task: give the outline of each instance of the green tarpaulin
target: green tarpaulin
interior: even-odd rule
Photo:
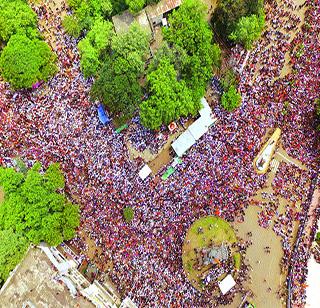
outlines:
[[[128,128],[128,124],[125,124],[121,126],[116,129],[116,133],[119,133],[123,130],[127,128]]]
[[[174,169],[171,165],[162,176],[161,179],[165,181],[166,180],[167,180],[169,176],[173,174],[175,171],[175,167]]]

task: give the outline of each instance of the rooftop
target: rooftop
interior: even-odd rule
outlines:
[[[1,306],[6,308],[27,307],[46,307],[50,308],[67,307],[80,307],[87,308],[94,307],[94,305],[83,297],[82,296],[72,297],[70,292],[65,284],[58,281],[58,273],[54,268],[52,264],[44,252],[40,249],[30,247],[24,258],[0,290]]]

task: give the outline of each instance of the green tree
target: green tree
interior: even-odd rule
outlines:
[[[134,110],[137,106],[141,99],[142,91],[138,79],[141,75],[144,69],[144,58],[148,50],[148,36],[142,29],[135,24],[130,27],[130,31],[113,37],[111,46],[112,54],[110,57],[106,57],[102,68],[92,88],[91,94],[93,98],[100,100],[106,104],[113,113],[124,113],[131,115]]]
[[[28,241],[22,236],[16,233],[15,234],[11,228],[7,230],[0,230],[0,285],[8,278],[9,274],[16,266],[20,262],[24,255],[28,247]]]
[[[213,14],[211,21],[215,30],[221,37],[223,39],[227,41],[232,32],[234,32],[240,19],[243,17],[247,17],[251,15],[255,15],[259,16],[264,9],[264,0],[220,0]]]
[[[37,20],[35,12],[31,9],[25,1],[19,0],[0,0],[0,40],[7,41],[10,39],[11,35],[15,34],[19,32],[24,31],[28,28],[35,28]]]
[[[81,30],[85,29],[90,30],[94,24],[97,18],[102,18],[106,19],[111,16],[112,10],[112,5],[110,0],[68,0],[68,4],[73,10],[74,15],[76,19],[79,23]]]
[[[237,87],[238,85],[237,78],[235,73],[233,69],[229,69],[223,74],[223,78],[221,79],[221,83],[224,90],[226,93],[230,87],[231,86]]]
[[[230,112],[241,105],[241,96],[240,94],[232,84],[226,92],[224,92],[221,98],[221,103],[223,108]]]
[[[4,79],[10,83],[12,87],[17,89],[22,88],[29,88],[36,82],[42,80],[47,81],[57,70],[55,63],[56,57],[46,43],[37,39],[31,40],[24,34],[17,34],[12,35],[7,45],[3,50],[0,57],[0,72]]]
[[[147,77],[149,91],[150,95],[149,98],[140,105],[140,117],[143,125],[151,129],[158,129],[163,123],[168,125],[171,121],[176,120],[181,116],[186,116],[189,114],[195,114],[200,108],[200,100],[194,102],[191,90],[186,85],[184,80],[177,81],[177,73],[173,65],[168,58],[163,58],[159,64],[157,69],[150,73]]]
[[[240,19],[236,25],[234,31],[229,35],[229,39],[235,42],[242,44],[247,49],[251,49],[254,41],[260,38],[261,34],[262,31],[265,25],[265,18],[263,13],[259,14],[261,15],[252,15],[245,17],[240,18]]]
[[[80,41],[78,45],[80,54],[81,55],[80,66],[82,72],[85,78],[87,78],[93,75],[95,75],[99,68],[101,63],[100,62],[98,53],[94,47],[90,44],[89,40],[83,39],[85,40]]]
[[[59,193],[64,186],[64,181],[63,176],[57,164],[51,165],[42,175],[40,163],[36,163],[32,168],[27,171],[26,175],[16,171],[12,168],[4,168],[0,167],[0,184],[3,188],[5,193],[5,198],[0,207],[0,230],[5,230],[12,229],[15,233],[24,235],[28,241],[37,244],[41,241],[45,241],[50,245],[57,245],[64,240],[68,240],[73,237],[75,228],[79,225],[79,210],[77,206],[70,203],[63,194]]]
[[[133,220],[134,216],[134,210],[132,208],[128,206],[129,207],[125,207],[123,210],[123,215],[126,222],[129,223]]]
[[[126,0],[126,4],[128,5],[129,9],[130,12],[134,14],[135,14],[142,10],[146,3],[145,4],[145,0]]]
[[[66,15],[63,19],[62,24],[67,34],[76,38],[78,38],[81,32],[82,28],[78,19],[75,15]]]
[[[193,91],[194,100],[197,100],[204,95],[207,83],[212,75],[212,68],[214,64],[218,65],[220,61],[220,50],[218,46],[212,44],[213,37],[212,32],[206,20],[206,6],[199,0],[185,0],[178,10],[174,11],[169,18],[170,27],[164,29],[164,37],[168,42],[185,50],[187,56],[184,61],[181,73],[181,77],[185,80],[187,84]]]
[[[97,18],[91,30],[87,33],[86,38],[82,39],[78,44],[79,52],[80,50],[81,59],[80,63],[81,69],[86,79],[87,78],[96,74],[96,73],[100,67],[101,61],[106,52],[110,48],[112,36],[114,35],[112,23],[105,21],[100,18]]]

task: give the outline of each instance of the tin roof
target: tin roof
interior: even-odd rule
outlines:
[[[157,17],[176,8],[181,5],[182,1],[183,0],[162,0],[156,4],[150,5],[146,8],[149,18],[152,19]]]

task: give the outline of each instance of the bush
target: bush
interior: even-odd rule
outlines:
[[[234,263],[235,268],[239,270],[241,265],[241,256],[239,252],[238,252],[233,255]]]
[[[125,207],[123,210],[123,215],[126,222],[129,223],[133,220],[134,216],[134,210],[130,207]]]
[[[76,38],[78,38],[80,34],[82,29],[78,19],[74,16],[70,16],[69,15],[65,16],[62,22],[62,24],[67,34]]]
[[[234,86],[229,86],[231,87],[227,90],[229,91],[224,92],[221,98],[221,103],[223,108],[230,112],[241,105],[241,96],[240,94]]]

